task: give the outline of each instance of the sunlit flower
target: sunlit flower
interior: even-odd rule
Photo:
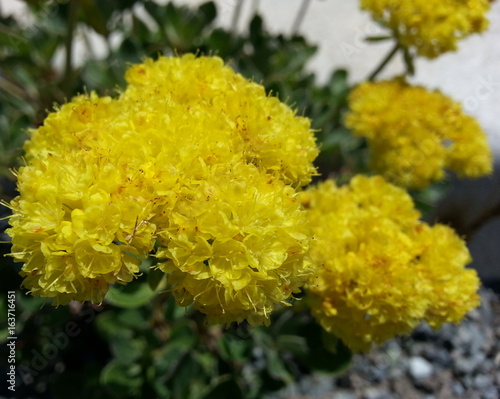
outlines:
[[[294,190],[272,175],[261,173],[255,166],[240,163],[233,166],[230,170],[201,164],[194,173],[198,175],[198,183],[183,185],[174,208],[166,212],[169,216],[158,221],[160,247],[156,257],[171,260],[157,264],[159,268],[169,273],[168,279],[178,303],[183,306],[193,304],[198,309],[207,314],[210,322],[219,323],[247,320],[252,324],[268,324],[271,311],[279,304],[286,305],[286,301],[303,285],[313,270],[311,263],[306,255],[310,237],[305,214]]]
[[[221,147],[226,145],[231,153],[246,162],[255,164],[262,170],[279,174],[286,183],[302,186],[310,182],[315,169],[312,163],[318,154],[318,149],[307,118],[296,116],[294,111],[275,97],[267,95],[262,85],[249,81],[235,72],[218,57],[199,57],[189,54],[182,57],[174,58],[160,57],[156,62],[149,58],[142,64],[132,66],[125,75],[128,85],[122,99],[140,103],[145,112],[154,114],[163,124],[165,131],[177,138],[195,142],[210,140],[213,150],[205,153],[207,157]],[[221,158],[222,154],[214,153],[213,158]],[[186,142],[183,146],[191,151],[190,146]]]
[[[432,182],[443,178],[445,168],[452,170],[462,177],[476,177],[492,173],[492,155],[487,142],[487,137],[475,119],[463,113],[460,105],[438,91],[431,91],[419,86],[413,86],[398,80],[373,83],[369,82],[359,85],[351,94],[349,101],[350,110],[345,122],[357,136],[366,137],[371,150],[371,163],[374,170],[384,175],[393,182],[409,188],[424,188]]]
[[[101,302],[111,284],[126,284],[138,273],[141,260],[151,255],[158,239],[160,268],[169,273],[168,280],[179,303],[185,305],[192,302],[214,322],[249,321],[253,324],[267,323],[270,312],[279,304],[284,304],[304,283],[313,269],[306,255],[309,241],[304,212],[296,197],[296,188],[309,182],[315,171],[312,162],[318,152],[308,119],[300,117],[274,97],[267,96],[262,87],[241,77],[216,58],[188,56],[165,58],[130,67],[126,75],[129,86],[115,99],[92,94],[78,96],[49,115],[42,126],[33,130],[25,147],[27,165],[18,171],[19,196],[10,204],[14,214],[10,220],[14,259],[23,263],[24,284],[33,295],[53,298],[56,305],[74,299]]]
[[[332,181],[325,182],[302,193],[301,200],[308,211],[309,219],[314,235],[310,252],[313,262],[324,265],[309,281],[307,295],[312,313],[326,330],[342,339],[354,351],[366,351],[375,343],[381,343],[397,334],[408,333],[423,319],[436,328],[445,322],[457,322],[470,310],[479,304],[477,292],[479,281],[474,271],[463,267],[471,259],[464,242],[448,227],[440,225],[431,227],[418,220],[419,214],[414,208],[410,196],[403,190],[388,183],[380,176],[370,178],[357,175],[349,185],[338,188]]]
[[[434,58],[445,52],[456,50],[458,41],[472,34],[483,32],[488,26],[486,15],[490,8],[489,0],[443,0],[439,1],[417,0],[361,0],[361,8],[370,12],[375,20],[393,31],[394,35],[401,45],[408,48],[415,48],[418,54],[430,58]]]
[[[90,300],[100,304],[108,290],[110,284],[130,282],[139,269],[140,257],[146,257],[153,247],[155,227],[150,221],[152,208],[149,196],[143,192],[144,186],[139,179],[127,181],[126,172],[104,156],[84,150],[79,150],[62,155],[50,154],[36,158],[18,172],[18,187],[20,195],[10,203],[13,212],[8,233],[12,238],[12,255],[16,261],[24,262],[21,273],[25,278],[23,284],[35,296],[54,298],[54,305],[65,304],[72,300]]]

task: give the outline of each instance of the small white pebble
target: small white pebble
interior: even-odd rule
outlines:
[[[429,378],[433,373],[433,368],[432,364],[428,362],[428,361],[421,357],[413,357],[409,360],[408,369],[409,373],[413,378],[417,380],[421,380]]]

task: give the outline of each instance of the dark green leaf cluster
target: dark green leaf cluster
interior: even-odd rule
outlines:
[[[153,268],[137,281],[114,293],[109,301],[100,306],[81,304],[56,308],[44,305],[44,300],[21,295],[17,297],[18,330],[19,334],[17,367],[20,397],[31,397],[41,392],[57,399],[76,398],[173,398],[192,399],[229,397],[234,398],[260,398],[314,371],[339,372],[348,367],[352,354],[341,342],[324,333],[308,313],[283,310],[276,313],[270,328],[251,328],[248,324],[233,325],[229,328],[207,325],[202,315],[192,309],[179,307],[167,292],[148,296],[143,293],[152,292]],[[5,329],[0,331],[3,340],[7,337]],[[4,311],[5,303],[0,302],[0,310]]]

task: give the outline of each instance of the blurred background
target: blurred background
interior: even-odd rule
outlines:
[[[285,398],[326,385],[345,390],[346,398],[369,397],[361,380],[380,385],[392,370],[403,369],[410,377],[411,385],[399,389],[418,398],[475,397],[499,398],[491,388],[500,383],[500,374],[491,371],[500,364],[490,353],[498,349],[493,342],[499,307],[492,295],[477,313],[477,318],[459,330],[448,329],[439,336],[423,327],[414,336],[390,343],[371,358],[355,358],[352,374],[341,374],[352,358],[348,350],[337,342],[329,342],[306,314],[291,322],[285,314],[277,314],[273,330],[251,329],[243,324],[223,334],[220,328],[200,328],[199,316],[176,306],[168,296],[154,294],[157,277],[145,266],[140,282],[126,291],[117,289],[102,306],[76,304],[55,309],[40,299],[25,296],[18,273],[20,266],[2,257],[0,281],[0,342],[0,369],[4,375],[7,330],[4,324],[7,290],[17,291],[18,371],[19,386],[15,397],[0,387],[0,397],[67,398],[131,398],[154,397],[163,398],[262,397],[276,390]],[[342,122],[348,93],[355,83],[365,80],[391,47],[391,43],[367,43],[363,38],[385,33],[355,3],[332,0],[229,0],[205,1],[91,0],[0,0],[0,195],[7,203],[16,195],[15,180],[10,170],[19,166],[27,128],[40,126],[49,110],[80,92],[95,90],[102,95],[115,95],[124,84],[123,75],[127,65],[148,57],[195,52],[220,55],[240,73],[263,84],[270,91],[311,119],[322,148],[317,164],[323,177],[332,176],[343,183],[355,173],[368,171],[366,142],[349,134]],[[439,89],[463,104],[465,111],[477,118],[487,134],[497,162],[493,177],[461,182],[453,177],[422,192],[412,193],[426,220],[447,222],[467,238],[475,266],[487,287],[500,288],[500,117],[500,2],[492,2],[490,30],[460,42],[460,50],[431,61],[418,58],[412,82]],[[454,371],[438,387],[455,386],[455,392],[426,387],[419,373],[430,368]],[[405,72],[403,60],[395,59],[380,76],[386,78]],[[1,254],[8,253],[7,219],[1,222]],[[295,381],[304,384],[293,391],[280,391]],[[441,369],[434,365],[433,355],[446,358]],[[489,360],[490,370],[476,371]],[[325,379],[315,379],[318,372],[327,372]],[[486,383],[475,377],[492,375]],[[1,216],[8,215],[8,208],[1,207]],[[317,346],[321,339],[327,350]]]

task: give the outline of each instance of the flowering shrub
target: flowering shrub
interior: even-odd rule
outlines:
[[[349,185],[337,187],[333,181],[326,181],[301,193],[301,199],[307,210],[314,235],[311,247],[311,256],[314,262],[323,266],[308,282],[308,298],[311,311],[325,329],[339,337],[356,352],[369,350],[373,342],[382,343],[395,335],[411,331],[424,319],[436,329],[444,322],[459,322],[467,312],[478,305],[477,291],[479,284],[475,271],[463,267],[471,259],[464,242],[449,227],[439,224],[432,227],[421,221],[410,197],[405,191],[388,183],[380,176],[371,177],[355,176]]]
[[[268,323],[269,314],[277,304],[283,303],[304,284],[312,269],[307,256],[309,233],[293,185],[307,183],[315,169],[311,163],[318,151],[307,119],[295,116],[289,108],[266,95],[262,87],[247,81],[222,64],[221,59],[186,55],[180,58],[163,58],[132,67],[127,73],[129,87],[116,99],[98,97],[95,93],[78,97],[48,117],[44,126],[34,131],[26,146],[28,163],[18,174],[20,196],[10,204],[14,212],[8,232],[13,238],[13,257],[23,263],[24,286],[35,296],[53,297],[55,305],[66,304],[71,300],[102,302],[110,284],[130,282],[139,271],[140,259],[147,258],[158,240],[158,268],[171,274],[168,279],[178,303],[184,306],[193,303],[214,321],[229,323],[246,319],[252,324]]]

